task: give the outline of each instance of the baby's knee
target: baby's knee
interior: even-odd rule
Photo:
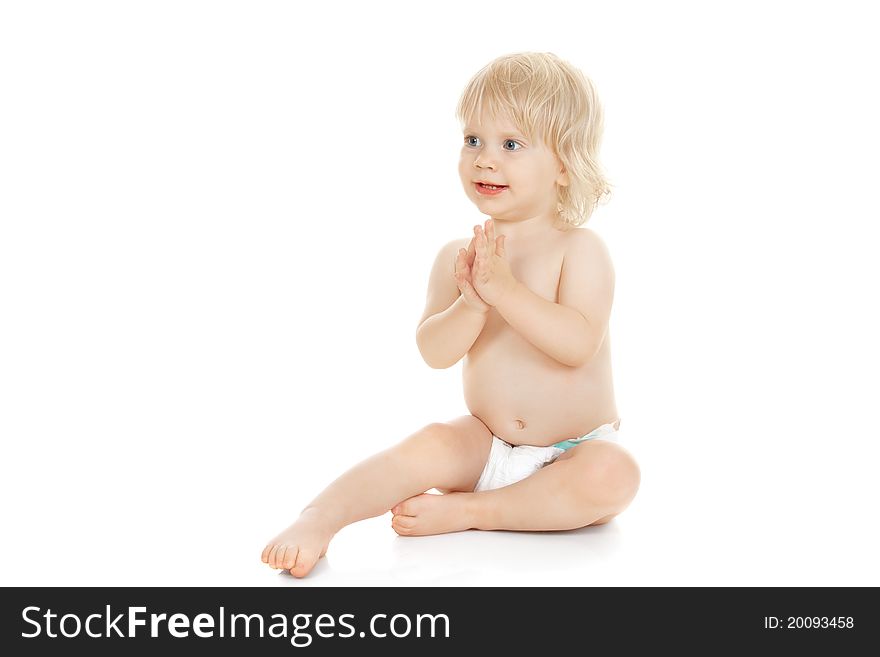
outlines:
[[[436,422],[427,425],[410,436],[404,442],[405,444],[421,451],[435,451],[439,453],[444,453],[454,450],[457,439],[456,431],[449,425],[444,423]]]
[[[613,501],[615,506],[626,507],[635,496],[640,486],[641,476],[640,468],[631,454],[626,450],[618,445],[610,444],[594,450],[588,454],[591,458],[582,458],[583,481],[592,482],[593,487],[604,492]]]

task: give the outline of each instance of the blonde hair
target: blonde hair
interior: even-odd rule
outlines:
[[[569,186],[557,186],[557,218],[569,226],[580,226],[586,222],[601,199],[610,194],[611,187],[598,160],[603,131],[603,110],[593,84],[580,70],[551,53],[521,52],[498,57],[475,74],[462,93],[456,109],[456,116],[463,128],[469,119],[482,116],[484,104],[492,117],[506,116],[530,139],[537,137],[552,149],[563,165],[569,177]]]

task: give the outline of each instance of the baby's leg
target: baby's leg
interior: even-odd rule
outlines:
[[[430,489],[473,490],[487,461],[493,434],[477,417],[467,415],[448,422],[431,424],[416,432],[398,444],[375,455],[356,465],[334,481],[302,511],[299,519],[265,546],[261,560],[275,568],[289,569],[297,578],[306,575],[325,552],[332,537],[344,526],[360,520],[384,514],[399,502]]]
[[[570,449],[556,460],[529,477],[510,486],[474,494],[476,511],[481,512],[481,528],[536,531],[572,529],[605,522],[626,509],[634,498],[640,485],[640,469],[630,452],[616,442],[600,439],[593,439]]]
[[[501,488],[477,492],[454,492],[444,496],[418,495],[394,507],[393,527],[400,535],[421,535],[458,531],[469,528],[536,531],[572,529],[606,522],[624,510],[634,498],[640,483],[640,470],[629,451],[612,441],[593,439],[569,450],[555,461],[519,482]]]

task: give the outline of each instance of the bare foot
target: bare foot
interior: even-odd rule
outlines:
[[[262,561],[274,568],[290,570],[291,574],[297,577],[303,577],[311,571],[319,559],[325,555],[328,546],[336,531],[321,514],[318,509],[310,508],[304,510],[298,519],[289,527],[267,544],[262,553]]]
[[[427,535],[467,530],[474,527],[470,507],[467,502],[468,493],[451,492],[443,495],[423,494],[412,497],[393,507],[392,527],[400,536]]]

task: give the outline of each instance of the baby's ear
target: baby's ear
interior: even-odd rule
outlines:
[[[567,172],[563,166],[560,170],[556,183],[560,186],[566,187],[570,185],[570,180]]]

